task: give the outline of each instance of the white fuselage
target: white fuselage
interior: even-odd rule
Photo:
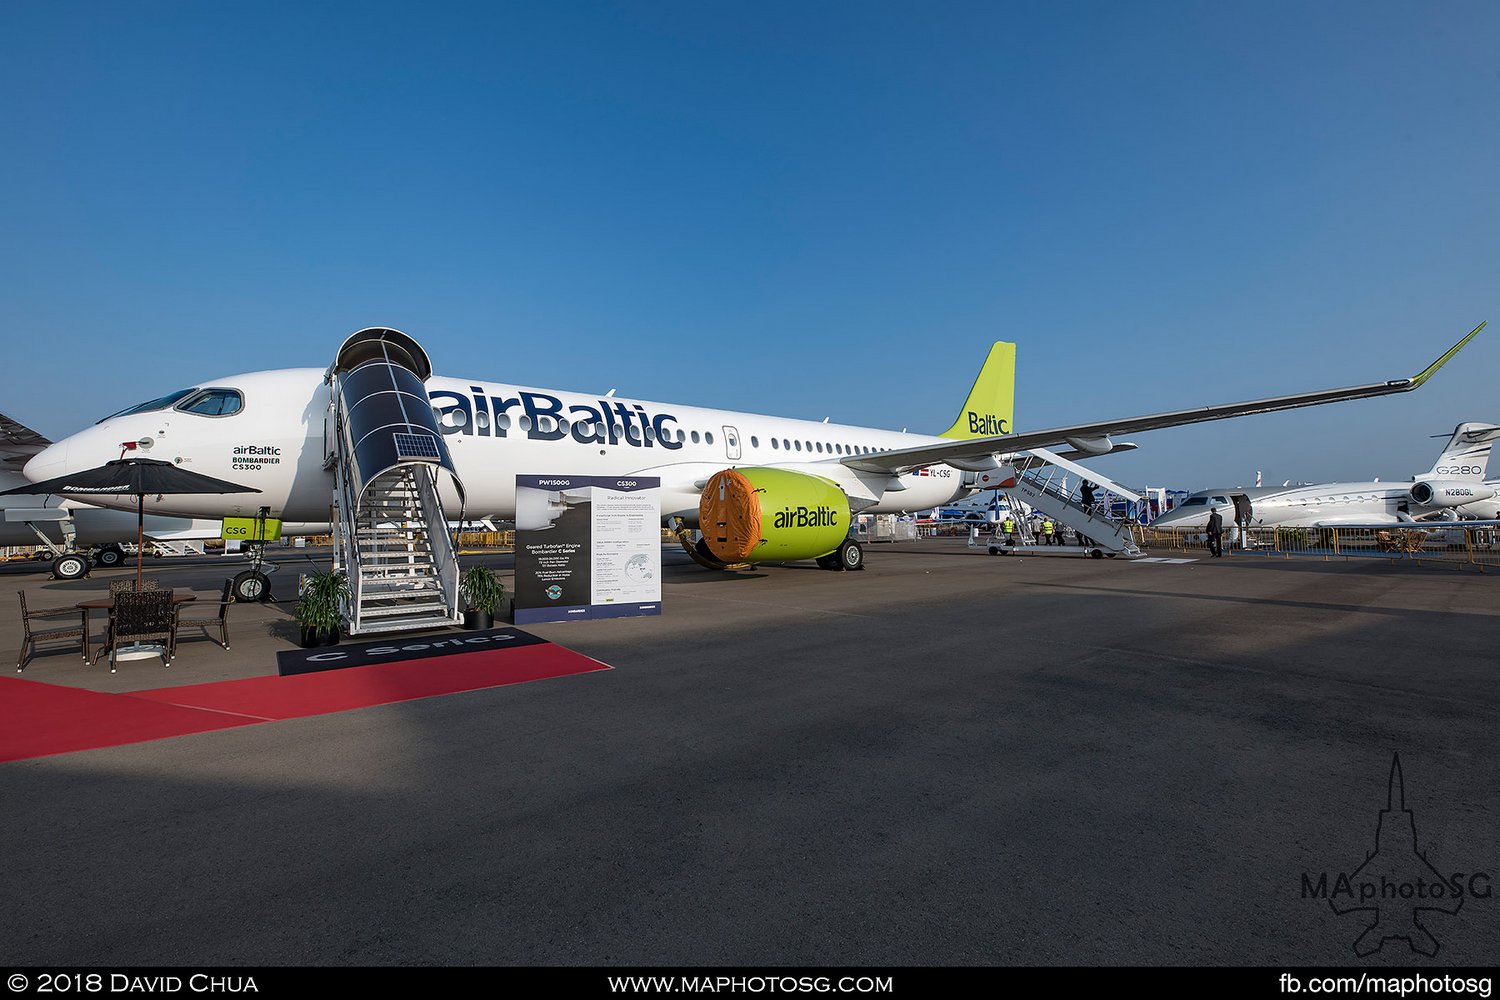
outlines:
[[[849,455],[911,447],[945,439],[869,428],[435,376],[426,385],[465,491],[464,518],[514,518],[516,475],[657,475],[663,479],[663,514],[697,518],[697,482],[729,466],[775,465],[845,479],[856,475],[838,462]],[[333,473],[325,467],[325,427],[330,393],[322,370],[305,368],[248,373],[201,383],[203,387],[230,387],[243,394],[243,407],[231,416],[204,416],[171,408],[114,416],[49,447],[26,465],[26,476],[34,481],[96,466],[122,456],[125,441],[138,443],[131,455],[174,462],[186,469],[259,489],[259,494],[148,496],[149,513],[203,517],[252,516],[262,507],[286,521],[327,521],[333,494]],[[878,501],[864,512],[895,513],[931,508],[966,494],[960,472],[943,464],[893,479],[883,474],[858,474]],[[458,497],[449,490],[444,499],[450,518],[459,517]],[[133,509],[133,500],[110,504]]]
[[[1183,532],[1203,532],[1211,509],[1219,511],[1226,531],[1235,524],[1236,510],[1232,499],[1234,495],[1248,496],[1252,510],[1250,526],[1323,527],[1396,523],[1431,517],[1445,508],[1415,504],[1410,498],[1411,483],[1370,481],[1273,488],[1265,487],[1209,490],[1193,493],[1184,503],[1151,523],[1152,529]],[[1500,503],[1492,498],[1452,509],[1467,518],[1493,519],[1500,515]],[[1496,480],[1483,484],[1496,487]]]

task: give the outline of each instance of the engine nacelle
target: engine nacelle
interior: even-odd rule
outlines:
[[[846,537],[851,524],[848,497],[835,482],[819,476],[773,468],[755,467],[723,470],[710,477],[702,490],[699,512],[704,544],[714,557],[726,564],[747,563],[817,558],[833,553]]]
[[[1495,490],[1481,483],[1458,480],[1422,480],[1413,484],[1408,492],[1411,502],[1428,507],[1451,508],[1495,497]]]

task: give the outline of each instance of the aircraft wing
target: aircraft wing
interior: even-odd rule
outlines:
[[[20,471],[31,458],[52,443],[49,439],[3,414],[0,414],[0,468]]]
[[[842,464],[861,471],[900,474],[921,467],[957,459],[974,459],[997,454],[1013,454],[1032,448],[1097,442],[1099,454],[1112,447],[1110,435],[1130,434],[1214,420],[1400,393],[1418,389],[1486,326],[1483,322],[1418,375],[1383,382],[1217,405],[982,438],[962,440],[843,458]]]

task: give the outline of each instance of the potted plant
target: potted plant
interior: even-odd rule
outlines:
[[[307,577],[294,610],[294,615],[301,626],[301,645],[305,648],[334,644],[339,641],[340,602],[348,594],[348,580],[341,572],[317,572]]]
[[[472,565],[462,573],[459,586],[465,602],[464,628],[470,630],[485,630],[493,627],[494,612],[504,599],[505,588],[492,569],[479,565]]]

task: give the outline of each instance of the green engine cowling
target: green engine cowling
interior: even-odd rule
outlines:
[[[714,557],[727,564],[782,561],[823,557],[835,551],[846,537],[851,524],[848,497],[836,483],[819,476],[773,468],[755,467],[722,470],[706,482],[700,503],[700,522],[705,544]]]

